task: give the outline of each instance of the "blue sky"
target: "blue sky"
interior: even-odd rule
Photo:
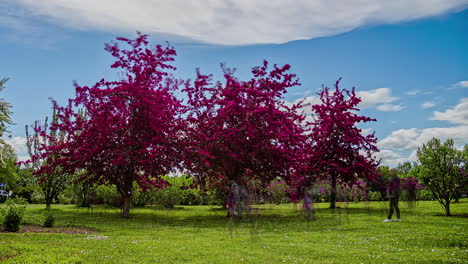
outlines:
[[[303,85],[289,91],[284,100],[292,102],[304,97],[310,102],[317,102],[316,92],[323,85],[332,85],[339,76],[343,78],[342,87],[349,88],[355,86],[363,100],[361,107],[363,114],[376,118],[377,122],[369,123],[361,127],[367,131],[375,130],[381,151],[382,164],[393,166],[407,160],[414,160],[417,147],[433,137],[453,138],[458,146],[468,143],[468,0],[418,0],[384,1],[371,0],[345,1],[297,0],[294,6],[266,0],[246,1],[208,1],[201,7],[197,1],[161,1],[157,0],[111,1],[72,0],[68,1],[50,0],[0,0],[0,77],[10,78],[2,95],[13,107],[15,125],[11,126],[12,137],[8,140],[16,149],[21,159],[26,156],[24,145],[24,126],[51,114],[50,96],[62,103],[74,95],[73,80],[83,85],[92,85],[101,78],[115,79],[119,74],[109,69],[112,59],[104,50],[104,44],[118,36],[133,37],[136,29],[149,34],[155,43],[170,42],[178,52],[175,64],[179,69],[173,74],[182,78],[193,78],[197,66],[205,73],[213,73],[218,77],[222,74],[218,65],[222,62],[236,68],[239,78],[248,78],[251,67],[261,64],[263,59],[279,64],[290,64]]]

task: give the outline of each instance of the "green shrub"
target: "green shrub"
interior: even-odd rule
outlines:
[[[58,204],[65,204],[63,205],[72,204],[76,204],[78,200],[75,191],[74,186],[77,184],[75,183],[76,184],[71,184],[65,187],[61,193],[59,195],[57,201]]]
[[[212,205],[218,206],[223,205],[224,201],[224,197],[222,192],[215,189],[213,190],[208,190],[203,194],[203,204]]]
[[[178,177],[165,176],[161,177],[170,184],[163,189],[158,190],[153,193],[155,193],[154,200],[156,204],[162,205],[167,208],[170,209],[174,208],[175,205],[181,205],[184,201],[190,195],[196,195],[197,193],[191,191],[194,189],[189,189],[193,182],[193,179],[186,175],[182,175]]]
[[[53,227],[55,222],[55,217],[52,212],[50,208],[47,208],[45,211],[44,217],[44,221],[43,223],[44,227]]]
[[[35,184],[37,185],[30,185],[23,186],[19,185],[14,188],[13,191],[13,197],[18,198],[22,198],[26,199],[29,204],[31,204],[35,202],[36,196],[35,193],[40,193],[40,190],[39,185],[38,187],[36,182]]]
[[[132,197],[132,206],[139,207],[144,206],[148,204],[151,204],[154,200],[156,195],[154,191],[143,191],[139,188],[134,188],[137,190],[133,192]]]
[[[31,202],[34,204],[44,204],[45,202],[44,195],[39,191],[34,191],[36,192],[32,193],[31,198]]]
[[[275,180],[273,180],[266,188],[266,192],[269,198],[270,202],[271,203],[276,204],[280,204],[289,202],[288,191],[289,187],[286,183],[285,181]]]
[[[76,182],[68,188],[64,190],[64,193],[70,192],[71,203],[75,204],[80,207],[90,207],[93,202],[95,203],[98,202],[96,198],[96,186],[88,181],[84,181],[80,182]]]
[[[109,206],[118,207],[122,204],[122,199],[120,194],[119,194],[115,185],[100,185],[96,187],[95,191],[95,195],[93,201],[90,201],[94,204],[98,203],[103,203]]]
[[[429,201],[434,200],[434,199],[433,195],[431,191],[427,189],[423,189],[417,192],[417,200],[424,201]]]
[[[182,205],[200,205],[204,203],[204,198],[200,189],[196,188],[188,188],[190,189],[185,189],[185,194],[183,199],[181,202]]]
[[[370,202],[371,201],[380,201],[382,198],[382,196],[380,192],[374,191],[370,191],[368,197]]]
[[[18,232],[20,229],[25,209],[27,203],[25,199],[21,198],[16,198],[14,199],[10,199],[5,202],[5,206],[1,209],[1,213],[3,217],[3,221],[2,224],[5,230],[9,232]]]

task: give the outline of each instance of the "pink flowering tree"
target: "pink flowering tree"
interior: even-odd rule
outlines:
[[[52,148],[56,145],[63,143],[66,134],[62,131],[48,129],[58,123],[58,114],[55,108],[52,114],[51,123],[49,125],[49,120],[47,116],[43,125],[40,125],[39,121],[35,121],[34,126],[26,126],[26,145],[29,155],[32,159],[25,162],[19,162],[18,164],[24,165],[29,170],[36,171],[47,162],[50,162],[56,158],[61,158],[61,155],[52,155],[48,155],[48,159],[46,160],[42,157],[44,146],[48,146],[48,148]],[[46,207],[50,207],[54,199],[57,201],[59,195],[66,187],[69,180],[69,175],[61,170],[61,166],[48,170],[47,174],[34,174],[39,179],[39,183],[43,193]],[[31,135],[29,128],[33,130]]]
[[[308,155],[304,163],[304,167],[291,179],[292,185],[297,186],[299,191],[313,184],[316,180],[325,179],[329,179],[331,183],[330,204],[330,208],[335,208],[336,204],[337,190],[337,184],[338,180],[351,186],[356,183],[358,179],[365,179],[371,182],[376,176],[376,169],[379,163],[373,156],[374,152],[379,151],[375,145],[377,140],[374,134],[370,134],[366,136],[362,135],[362,130],[356,126],[359,123],[364,123],[377,120],[365,116],[361,116],[356,113],[360,110],[357,107],[361,100],[355,93],[354,88],[350,91],[345,89],[339,89],[339,79],[335,84],[335,89],[331,91],[328,87],[324,87],[319,94],[322,104],[313,105],[312,108],[314,115],[315,121],[311,123],[311,128],[308,140]]]
[[[170,64],[177,52],[170,46],[165,47],[158,45],[148,46],[147,36],[139,33],[137,39],[116,38],[120,42],[129,45],[129,49],[123,49],[116,43],[107,44],[105,49],[117,60],[110,67],[123,70],[123,78],[118,81],[107,81],[103,79],[91,87],[75,84],[76,97],[69,100],[69,104],[64,107],[55,104],[60,122],[55,123],[50,129],[65,132],[65,138],[56,144],[42,145],[42,155],[33,156],[31,160],[44,159],[44,165],[35,173],[46,175],[58,168],[71,174],[79,170],[81,176],[78,180],[101,184],[114,184],[123,199],[122,217],[129,217],[130,205],[134,183],[144,190],[161,186],[167,183],[159,177],[168,173],[180,164],[181,150],[180,135],[183,125],[180,118],[182,107],[181,103],[173,94],[179,83],[168,75],[168,70],[176,69]],[[79,109],[85,109],[86,115],[80,114]]]
[[[300,104],[290,106],[285,103],[283,96],[287,88],[297,86],[298,82],[294,74],[288,73],[291,66],[287,65],[281,67],[274,65],[271,69],[265,60],[263,65],[252,69],[253,76],[250,80],[242,81],[236,78],[233,70],[223,67],[225,81],[212,84],[211,76],[198,73],[194,85],[188,85],[185,89],[189,98],[188,103],[190,108],[188,117],[190,142],[188,142],[186,167],[199,178],[201,182],[215,182],[222,183],[224,188],[234,183],[240,186],[248,186],[255,178],[265,186],[273,180],[291,174],[301,154],[305,140],[301,123],[305,118],[297,113]]]
[[[367,182],[358,180],[350,185],[339,180],[338,181],[339,188],[337,188],[337,202],[357,202],[370,199],[369,198],[368,186]],[[315,192],[314,193],[316,198],[320,201],[330,201],[331,188],[331,184],[330,180],[326,179],[324,180],[319,180],[314,183]]]

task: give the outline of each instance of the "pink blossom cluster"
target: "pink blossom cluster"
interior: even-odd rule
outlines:
[[[415,191],[419,190],[424,189],[424,186],[419,183],[419,180],[412,177],[407,177],[409,178],[402,179],[402,181],[401,185],[404,190],[409,191]]]

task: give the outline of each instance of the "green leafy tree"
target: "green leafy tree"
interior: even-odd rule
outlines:
[[[2,98],[0,98],[0,183],[5,183],[10,190],[16,186],[18,179],[18,167],[16,166],[17,158],[15,153],[13,149],[10,145],[6,143],[3,137],[7,131],[8,126],[12,124],[11,113],[11,105]],[[7,82],[8,78],[4,78],[0,80],[0,92],[5,88],[4,85]]]
[[[19,179],[19,168],[16,164],[17,160],[17,156],[13,148],[9,144],[0,145],[0,151],[3,156],[3,163],[0,167],[0,183],[6,183],[7,189],[12,190],[18,185]]]
[[[397,173],[398,177],[403,178],[407,178],[409,173],[413,168],[414,167],[412,163],[408,161],[401,164],[397,164],[399,165],[395,168]]]
[[[419,176],[424,186],[432,192],[433,196],[442,206],[447,217],[451,215],[450,208],[451,201],[457,198],[465,187],[464,183],[466,176],[463,169],[467,162],[463,152],[458,150],[454,147],[454,143],[453,139],[449,139],[442,143],[438,138],[433,138],[417,150],[417,156],[421,166],[421,172]]]
[[[9,131],[7,129],[9,125],[13,124],[11,117],[12,112],[11,111],[11,104],[7,102],[4,98],[0,98],[0,147],[3,149],[0,152],[0,163],[1,165],[5,165],[4,156],[9,154],[3,151],[4,150],[4,146],[8,145],[3,138],[4,134]],[[5,88],[4,85],[8,80],[8,78],[4,78],[0,80],[0,93]]]
[[[462,176],[462,180],[460,184],[460,188],[458,188],[458,193],[455,198],[455,202],[459,202],[460,198],[468,196],[468,144],[465,144],[462,150],[461,149],[462,154],[463,164],[461,170]]]
[[[68,186],[72,191],[73,192],[76,204],[80,207],[90,207],[91,205],[91,197],[94,191],[96,186],[91,182],[89,180],[85,180],[79,181],[81,178],[85,176],[86,172],[85,170],[76,170],[72,178],[76,179],[73,183],[72,185]]]
[[[32,170],[27,168],[18,168],[18,180],[15,185],[13,189],[13,197],[21,197],[27,200],[28,203],[33,203],[34,201],[35,194],[41,193],[41,191],[36,178],[33,174]]]

